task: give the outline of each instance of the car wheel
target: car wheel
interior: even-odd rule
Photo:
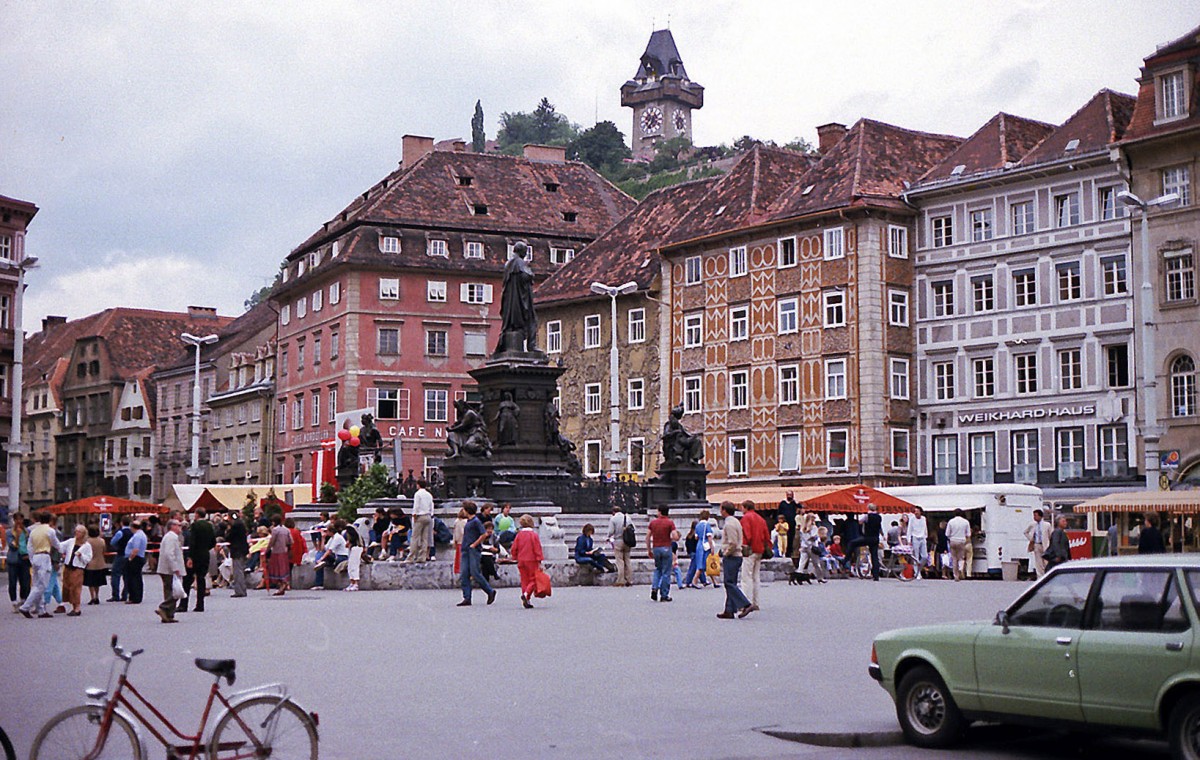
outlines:
[[[926,666],[921,666],[913,669],[902,678],[897,693],[897,713],[899,722],[907,740],[911,743],[921,747],[935,748],[948,746],[960,737],[964,727],[964,719],[945,684],[933,668]]]
[[[1171,711],[1168,732],[1168,737],[1172,757],[1181,760],[1200,760],[1200,693],[1193,693],[1182,698]]]

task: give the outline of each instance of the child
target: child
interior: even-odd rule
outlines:
[[[485,579],[499,580],[497,569],[497,559],[499,552],[497,538],[494,528],[494,523],[490,520],[483,522],[484,533],[482,542],[479,547],[481,551],[481,571]]]
[[[836,568],[844,569],[844,562],[845,554],[841,544],[841,536],[835,535],[832,543],[827,547],[829,561],[833,563]]]
[[[786,519],[783,514],[778,514],[775,529],[775,543],[776,555],[780,557],[788,557],[788,533],[789,527]]]
[[[347,570],[349,582],[344,590],[348,592],[358,592],[363,552],[363,548],[360,536],[352,525],[345,533],[350,547],[347,563]]]
[[[520,579],[522,604],[525,609],[533,608],[531,599],[536,589],[536,574],[544,558],[542,546],[531,515],[525,514],[518,519],[519,528],[511,547],[511,555],[516,561]]]
[[[672,571],[677,588],[683,589],[683,576],[677,560],[678,550],[678,541],[680,537],[679,531],[676,530],[671,532],[671,563]]]

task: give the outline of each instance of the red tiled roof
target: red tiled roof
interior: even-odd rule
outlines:
[[[710,188],[706,195],[688,210],[662,242],[663,246],[676,245],[692,240],[746,228],[766,220],[772,204],[817,162],[818,158],[783,149],[757,145],[739,159],[729,172]]]
[[[535,296],[539,304],[586,298],[601,298],[590,292],[591,283],[597,281],[610,285],[617,285],[632,281],[636,282],[641,290],[647,289],[658,274],[660,257],[657,250],[662,240],[685,212],[704,197],[719,180],[715,177],[688,182],[658,190],[650,194],[629,214],[585,248],[569,263],[561,268],[537,288]]]
[[[816,165],[778,199],[771,210],[770,220],[782,220],[811,213],[873,202],[896,205],[906,182],[912,183],[963,143],[962,138],[909,130],[868,119],[860,119],[837,144],[826,153]]]
[[[997,114],[921,178],[922,182],[941,180],[956,176],[965,176],[992,170],[1002,169],[1017,162],[1055,129],[1054,125],[1001,112]],[[956,175],[951,173],[959,166],[965,167]]]
[[[1136,105],[1123,141],[1128,142],[1195,128],[1200,125],[1200,104],[1196,103],[1200,91],[1200,41],[1200,26],[1175,40],[1160,47],[1151,55],[1144,59]],[[1190,86],[1191,96],[1189,100],[1190,112],[1186,118],[1155,125],[1157,89],[1154,78],[1155,72],[1165,67],[1174,66],[1188,60],[1192,61]]]
[[[1105,149],[1123,137],[1133,111],[1136,98],[1104,88],[1059,127],[1044,139],[1020,161],[1020,165],[1027,166],[1062,159],[1071,154],[1079,155]],[[1068,152],[1066,147],[1074,140],[1078,140],[1077,146]]]

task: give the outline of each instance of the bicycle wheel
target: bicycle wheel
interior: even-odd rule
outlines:
[[[121,715],[114,713],[104,745],[97,754],[91,754],[100,739],[99,735],[105,707],[98,705],[81,705],[64,711],[53,717],[42,727],[34,741],[30,756],[32,760],[79,760],[87,756],[98,760],[143,759],[142,749],[133,726]]]
[[[1,727],[0,729],[0,750],[3,750],[4,756],[6,760],[16,760],[16,756],[15,751],[7,735]]]
[[[267,725],[262,726],[279,702],[278,698],[263,696],[249,699],[235,705],[220,720],[213,731],[209,752],[209,759],[274,757],[299,760],[305,758],[317,759],[317,729],[310,716],[291,700],[284,700]]]

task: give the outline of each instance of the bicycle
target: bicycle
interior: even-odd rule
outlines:
[[[119,646],[116,634],[110,642],[116,659],[109,675],[108,686],[116,679],[115,689],[86,688],[88,703],[67,709],[47,721],[33,742],[31,760],[98,760],[102,758],[142,760],[148,756],[138,725],[146,728],[165,748],[168,760],[193,759],[203,756],[209,760],[235,760],[241,758],[318,758],[318,715],[303,710],[289,695],[283,684],[269,684],[225,697],[219,686],[223,678],[230,687],[236,681],[235,659],[195,659],[195,666],[215,677],[196,732],[193,736],[180,731],[132,685],[127,676],[131,663],[143,650],[128,651]],[[168,737],[125,695],[128,690],[175,739]],[[205,733],[216,702],[224,707],[206,743]]]

